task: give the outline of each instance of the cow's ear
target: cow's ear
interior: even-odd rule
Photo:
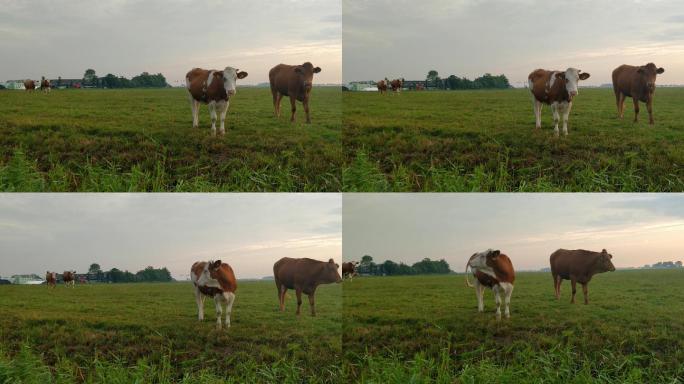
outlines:
[[[579,74],[579,76],[580,81],[581,80],[585,80],[589,78],[590,76],[590,74],[588,73],[583,73]]]
[[[314,73],[318,73],[321,72],[321,68],[319,67],[315,67],[313,70]]]
[[[294,68],[294,71],[297,73],[302,74],[303,72],[303,70],[301,66],[298,66]]]
[[[661,68],[658,68],[656,72],[658,73],[656,74],[660,74],[664,73],[665,69],[664,71],[664,68],[660,67]]]
[[[216,269],[220,267],[222,263],[222,261],[220,260],[216,260],[213,264],[212,266],[214,270],[215,269]]]
[[[564,79],[565,77],[565,73],[561,72],[559,72],[555,74],[555,77],[558,79]]]
[[[334,259],[330,258],[332,259],[329,259],[329,263],[335,264],[335,263]]]
[[[492,251],[491,255],[494,257],[498,257],[500,254],[500,250],[495,250],[493,251]]]
[[[242,79],[248,76],[248,73],[243,71],[237,73],[237,77],[238,79]]]

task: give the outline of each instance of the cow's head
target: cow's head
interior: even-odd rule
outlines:
[[[643,79],[649,92],[653,92],[655,89],[655,83],[657,75],[664,73],[664,68],[660,67],[659,69],[654,63],[649,63],[646,65],[638,67],[637,72],[639,76]]]
[[[612,255],[607,252],[604,248],[600,254],[598,264],[599,272],[614,271],[615,271],[615,268],[611,260],[612,259]]]
[[[569,68],[564,72],[559,72],[555,73],[555,81],[560,81],[564,82],[567,91],[571,100],[575,96],[578,94],[578,84],[580,80],[585,80],[590,77],[590,73],[581,73],[581,70],[574,68]]]
[[[321,67],[313,67],[313,64],[309,62],[305,62],[305,63],[301,65],[294,68],[294,72],[299,76],[306,91],[308,92],[311,90],[313,83],[313,77],[315,73],[321,72]]]
[[[243,71],[242,72],[237,69],[230,67],[226,67],[223,72],[224,87],[228,96],[233,96],[236,92],[236,79],[242,79],[247,77],[248,73]]]
[[[471,269],[491,269],[496,263],[500,254],[500,250],[496,250],[488,249],[488,250],[481,252],[476,253],[472,255],[468,263],[471,267]]]
[[[217,279],[218,275],[219,268],[220,268],[222,264],[222,260],[215,260],[217,261],[212,261],[208,262],[205,268],[205,269],[208,273],[209,277],[215,280]]]
[[[332,258],[326,263],[325,263],[323,271],[321,277],[322,283],[341,283],[342,279],[338,271],[339,266]]]

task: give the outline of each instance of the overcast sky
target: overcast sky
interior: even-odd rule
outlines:
[[[605,248],[611,253],[616,267],[635,267],[662,261],[684,260],[684,194],[521,194],[466,193],[436,194],[345,194],[343,198],[343,252],[345,260],[359,260],[365,254],[371,255],[378,264],[388,259],[411,264],[426,257],[433,259],[446,259],[453,270],[462,272],[467,261],[473,253],[491,248],[499,249],[510,257],[518,270],[535,270],[549,266],[549,255],[558,248],[575,249],[579,248],[600,251]]]
[[[222,69],[231,66],[248,72],[249,76],[239,83],[252,84],[268,81],[268,70],[278,63],[297,64],[309,61],[323,69],[315,78],[315,83],[341,83],[341,43],[342,25],[340,0],[104,0],[95,2],[83,0],[52,1],[48,0],[0,0],[0,80],[48,77],[81,78],[87,68],[94,68],[99,77],[109,73],[131,77],[145,71],[164,74],[171,85],[178,85],[190,68]]]
[[[308,257],[320,260],[341,259],[341,194],[83,194],[0,194],[0,276],[8,277],[13,274],[37,273],[42,276],[47,270],[60,272],[73,269],[80,273],[86,272],[91,263],[98,262],[104,271],[114,267],[135,272],[148,266],[167,267],[175,278],[186,279],[193,261],[221,259],[232,266],[238,278],[259,278],[271,275],[274,262],[282,257]]]
[[[592,75],[584,84],[595,85],[611,82],[610,73],[620,64],[642,65],[652,61],[666,70],[659,77],[658,84],[684,84],[684,7],[681,0],[601,0],[581,1],[507,0],[343,0],[343,50],[344,81],[403,77],[412,80],[424,79],[429,70],[434,69],[443,77],[453,74],[472,79],[485,73],[505,74],[514,86],[519,86],[535,68],[555,69],[578,68]]]

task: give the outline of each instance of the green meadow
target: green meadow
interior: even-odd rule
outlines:
[[[239,88],[231,103],[226,120],[226,136],[211,137],[209,112],[207,106],[200,107],[200,129],[193,129],[190,104],[185,89],[55,90],[47,96],[39,92],[31,94],[20,91],[0,91],[0,190],[5,191],[335,191],[341,190],[341,91],[337,88],[320,87],[313,90],[311,105],[312,125],[304,124],[303,106],[298,105],[298,121],[292,125],[289,121],[289,100],[283,100],[284,114],[279,120],[274,117],[270,90],[262,88]]]
[[[618,120],[613,89],[582,89],[574,101],[569,121],[569,136],[557,138],[554,134],[552,113],[549,105],[542,108],[542,130],[536,130],[531,95],[524,89],[504,90],[407,92],[382,96],[376,93],[348,92],[343,93],[343,143],[344,157],[343,180],[346,191],[684,191],[684,88],[658,88],[654,103],[655,126],[650,126],[645,106],[641,105],[640,122],[632,123],[633,112],[631,98],[626,103],[624,120]]]
[[[288,293],[285,313],[279,312],[276,288],[273,281],[247,282],[239,281],[232,317],[232,327],[228,330],[216,331],[213,299],[205,299],[205,321],[198,322],[193,286],[188,283],[158,283],[78,285],[73,289],[60,285],[50,290],[45,286],[0,286],[0,383],[254,383],[267,382],[290,383],[341,383],[341,284],[319,286],[316,297],[317,317],[295,315],[296,299],[293,292]]]

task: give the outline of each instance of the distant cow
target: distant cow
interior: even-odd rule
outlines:
[[[48,288],[52,287],[55,288],[56,286],[56,273],[54,272],[47,271],[46,274],[46,278],[47,286]]]
[[[379,91],[381,95],[387,93],[388,80],[386,79],[384,80],[380,80],[377,84],[378,91]]]
[[[204,296],[214,297],[217,318],[216,323],[219,330],[222,326],[221,322],[222,304],[226,305],[226,313],[225,324],[227,329],[231,326],[230,319],[233,304],[235,300],[235,292],[237,288],[236,278],[232,269],[228,264],[224,263],[220,260],[215,261],[203,262],[195,262],[191,268],[191,280],[194,284],[195,290],[196,301],[198,309],[198,318],[201,322],[204,318]]]
[[[478,304],[478,311],[483,313],[484,309],[483,297],[484,293],[484,288],[487,287],[494,290],[497,307],[496,316],[499,321],[501,318],[501,294],[503,294],[505,302],[505,314],[506,318],[510,318],[510,309],[509,311],[510,300],[514,286],[515,274],[513,266],[509,257],[498,250],[489,249],[483,252],[479,252],[472,255],[467,263],[465,271],[466,275],[466,284],[470,287],[475,287]],[[475,285],[471,284],[468,278],[468,270],[469,266],[475,278]]]
[[[357,267],[359,263],[360,262],[346,262],[342,263],[342,276],[343,278],[347,278],[351,281],[353,277],[357,275]]]
[[[40,87],[41,90],[46,94],[50,92],[51,86],[50,81],[43,76],[41,80]]]
[[[28,80],[24,80],[24,86],[26,91],[28,92],[32,92],[35,90],[36,86],[36,82],[34,80],[26,79]]]
[[[211,127],[212,135],[216,135],[217,108],[220,115],[220,135],[225,134],[225,118],[228,111],[230,97],[234,96],[236,92],[236,80],[246,78],[248,73],[231,67],[226,67],[223,71],[215,70],[207,70],[199,68],[194,68],[186,74],[186,87],[190,95],[193,120],[193,128],[197,128],[199,124],[199,113],[200,103],[208,104],[212,125]]]
[[[396,93],[396,92],[400,92],[403,87],[404,78],[400,79],[395,79],[390,82],[391,90]]]
[[[560,300],[560,286],[563,279],[570,279],[572,286],[572,294],[571,303],[575,304],[576,282],[582,283],[585,304],[588,304],[588,295],[587,286],[593,275],[609,271],[615,271],[615,268],[611,261],[612,257],[604,248],[601,252],[596,252],[579,249],[580,250],[572,250],[558,249],[550,255],[550,261],[551,271],[553,278],[556,298]]]
[[[528,86],[533,97],[535,118],[536,118],[536,128],[541,129],[541,116],[542,104],[551,105],[554,119],[556,137],[559,136],[559,125],[560,114],[562,114],[563,130],[564,135],[568,135],[568,121],[573,99],[578,93],[578,84],[579,80],[585,80],[590,77],[590,73],[580,73],[580,70],[573,68],[569,68],[564,71],[550,71],[542,69],[538,69],[532,72],[528,77]]]
[[[321,72],[321,67],[315,67],[309,61],[301,65],[294,65],[278,64],[269,71],[269,76],[270,86],[273,98],[274,110],[276,117],[280,117],[280,103],[283,96],[290,96],[290,101],[292,114],[290,121],[295,122],[296,100],[302,102],[306,116],[306,123],[311,123],[309,105],[310,98],[313,82],[313,77],[315,73]]]
[[[619,118],[623,118],[624,112],[624,102],[626,97],[632,97],[634,106],[634,122],[638,122],[639,106],[639,101],[646,103],[647,108],[649,115],[649,122],[652,126],[654,122],[652,107],[654,94],[656,86],[655,83],[657,75],[664,73],[664,69],[656,67],[655,63],[649,63],[643,66],[622,65],[616,68],[612,73],[613,90],[615,94]]]
[[[62,276],[64,284],[67,286],[71,285],[73,287],[75,286],[76,272],[74,271],[65,271]]]
[[[295,289],[297,298],[297,309],[296,314],[299,315],[302,302],[301,296],[302,292],[308,295],[312,317],[316,315],[315,310],[315,300],[314,296],[317,286],[321,284],[338,283],[343,282],[338,271],[339,266],[332,258],[327,262],[315,260],[307,258],[294,258],[284,257],[276,262],[273,266],[275,281],[277,288],[280,307],[280,312],[284,311],[285,295],[288,289]]]

